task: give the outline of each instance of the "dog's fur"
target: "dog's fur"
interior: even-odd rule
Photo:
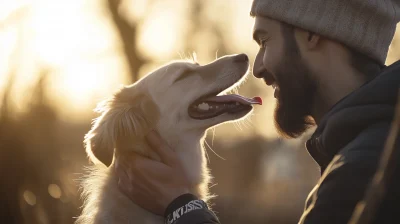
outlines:
[[[188,112],[189,105],[202,96],[209,93],[228,91],[236,86],[245,79],[249,67],[248,60],[238,60],[238,56],[226,56],[206,65],[201,66],[194,62],[181,61],[171,63],[160,68],[134,84],[124,87],[111,98],[98,106],[96,111],[102,114],[94,120],[92,128],[85,137],[86,152],[95,165],[90,168],[90,173],[82,180],[84,202],[82,214],[77,220],[76,224],[135,223],[146,224],[163,223],[163,218],[147,211],[136,205],[119,191],[114,171],[113,156],[124,151],[133,151],[152,158],[159,158],[149,147],[145,142],[144,137],[150,130],[156,130],[169,144],[177,153],[184,165],[192,185],[192,192],[206,202],[209,198],[208,187],[210,180],[205,158],[205,152],[203,146],[206,130],[219,124],[243,118],[249,111],[233,114],[223,114],[207,120],[196,120],[189,117]],[[183,75],[186,77],[175,82],[173,81]]]

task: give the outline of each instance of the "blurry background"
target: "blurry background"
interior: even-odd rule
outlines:
[[[197,52],[198,61],[203,64],[223,55],[245,52],[253,59],[259,47],[250,39],[253,20],[249,15],[250,0],[58,0],[0,0],[0,223],[61,223],[73,223],[75,216],[79,215],[81,204],[77,180],[83,171],[83,166],[88,164],[82,142],[84,134],[89,130],[91,120],[95,115],[92,110],[97,102],[109,95],[122,84],[130,84],[153,69],[173,59],[188,57],[193,51]],[[272,117],[275,102],[271,89],[253,77],[240,89],[240,93],[249,96],[260,95],[264,100],[264,105],[257,107],[254,114],[248,122],[220,126],[210,133],[207,142],[219,156],[208,150],[210,166],[215,177],[212,191],[217,195],[214,208],[223,223],[296,223],[302,211],[305,198],[317,180],[319,171],[317,166],[304,149],[304,143],[309,134],[300,139],[290,141],[279,139],[274,129]],[[392,45],[387,65],[400,59],[400,36],[399,31]]]

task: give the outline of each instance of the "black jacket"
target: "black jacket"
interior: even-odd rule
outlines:
[[[324,117],[313,135],[306,145],[307,149],[316,162],[320,165],[322,177],[309,195],[304,212],[299,222],[305,224],[328,223],[347,223],[350,218],[357,203],[364,198],[365,191],[375,172],[388,135],[393,116],[400,84],[400,61],[382,70],[384,71],[374,79],[353,92],[336,104]],[[185,195],[176,199],[168,208],[166,212],[166,223],[183,224],[196,224],[219,223],[214,214],[208,210],[205,204],[194,209],[181,209],[179,214],[176,210],[183,207],[191,201],[197,199],[193,196]],[[393,178],[383,201],[379,207],[375,219],[375,223],[400,223],[400,176],[399,165],[396,169],[396,174],[399,178]],[[174,212],[175,211],[175,218],[171,218]]]

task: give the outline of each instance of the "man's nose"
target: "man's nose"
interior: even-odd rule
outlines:
[[[262,78],[263,66],[262,57],[262,53],[263,52],[259,51],[256,56],[253,67],[253,75],[257,78]]]

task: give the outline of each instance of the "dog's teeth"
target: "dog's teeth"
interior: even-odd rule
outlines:
[[[239,102],[236,102],[236,105],[239,105]]]
[[[198,108],[201,110],[209,110],[210,106],[206,103],[201,103],[202,104],[198,105]]]

